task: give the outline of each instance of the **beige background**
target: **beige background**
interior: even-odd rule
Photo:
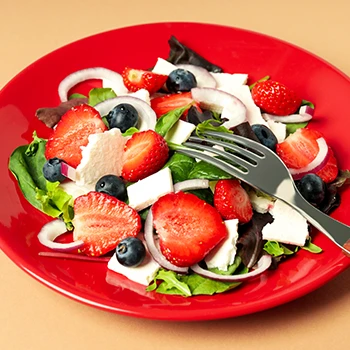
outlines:
[[[0,348],[5,350],[32,349],[162,349],[166,348],[189,349],[309,349],[349,349],[350,339],[349,327],[350,321],[350,269],[322,288],[300,299],[275,309],[244,317],[219,321],[191,323],[175,323],[136,319],[100,311],[68,299],[50,290],[32,279],[13,264],[4,254],[0,252]],[[27,65],[56,48],[77,39],[99,32],[128,25],[160,21],[190,21],[216,23],[245,28],[275,36],[298,45],[319,55],[350,75],[350,45],[348,37],[350,30],[350,3],[346,0],[305,0],[301,1],[255,0],[201,0],[148,1],[136,0],[125,1],[117,0],[57,0],[53,2],[49,0],[0,0],[0,87]]]

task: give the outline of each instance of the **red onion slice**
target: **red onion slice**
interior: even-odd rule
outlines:
[[[307,105],[302,105],[304,106],[301,106],[299,110],[299,114],[308,114],[312,116],[314,115],[314,108],[311,107]]]
[[[190,72],[195,76],[197,83],[197,87],[200,88],[205,88],[203,87],[212,88],[216,88],[216,81],[215,79],[205,68],[189,64],[179,64],[175,67],[184,69]]]
[[[93,67],[76,71],[70,74],[59,83],[58,92],[61,102],[64,102],[68,100],[68,94],[69,90],[79,83],[91,79],[105,79],[113,83],[114,90],[117,95],[123,92],[127,93],[128,91],[123,82],[122,76],[118,73],[106,68],[100,67]]]
[[[272,259],[270,255],[263,255],[258,261],[255,269],[245,274],[239,275],[220,275],[212,272],[208,270],[202,268],[197,264],[190,267],[191,270],[201,276],[215,280],[227,282],[239,282],[246,281],[258,276],[267,270],[270,266],[272,262]]]
[[[119,96],[114,98],[106,100],[94,106],[95,109],[99,112],[101,116],[105,116],[116,106],[120,104],[125,103],[132,105],[137,111],[139,115],[139,122],[137,128],[141,131],[150,129],[154,130],[156,124],[157,118],[156,114],[150,106],[144,101],[139,98],[130,96]]]
[[[156,244],[153,232],[153,223],[152,206],[149,210],[145,223],[144,228],[144,235],[148,250],[150,254],[157,263],[162,267],[169,270],[176,272],[180,274],[184,274],[188,273],[188,267],[179,267],[170,263],[164,256],[160,251]]]
[[[247,121],[247,111],[245,105],[239,99],[232,95],[218,89],[210,88],[193,88],[191,91],[192,96],[195,101],[199,103],[202,108],[210,110],[214,112],[221,113],[221,118],[228,120],[222,124],[226,127],[230,128],[240,124]]]
[[[319,151],[313,161],[312,161],[306,166],[302,168],[298,169],[290,168],[289,170],[294,179],[297,180],[301,179],[303,176],[309,173],[315,173],[317,172],[325,165],[328,160],[329,156],[329,149],[327,144],[324,138],[322,137],[316,140],[319,148]]]
[[[302,113],[304,114],[293,114],[285,116],[278,116],[265,113],[263,113],[262,116],[266,121],[271,120],[278,122],[287,123],[300,123],[308,121],[312,119],[312,115],[310,114]]]
[[[174,192],[185,191],[199,189],[204,189],[209,187],[209,180],[205,179],[190,179],[192,180],[187,180],[180,182],[176,183],[174,186]]]
[[[54,241],[57,237],[67,232],[66,226],[63,221],[57,219],[50,222],[44,225],[38,235],[38,238],[41,244],[51,249],[58,251],[62,251],[66,252],[74,250],[80,248],[84,245],[84,242],[79,240],[69,243],[58,243]]]
[[[68,163],[62,162],[61,165],[61,173],[66,177],[73,181],[76,181],[76,169],[67,164]]]

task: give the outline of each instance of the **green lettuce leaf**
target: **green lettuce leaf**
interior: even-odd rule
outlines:
[[[38,188],[44,190],[46,189],[46,180],[43,175],[42,170],[46,160],[44,153],[45,151],[46,140],[37,137],[36,132],[33,132],[33,141],[28,145],[18,146],[11,155],[9,161],[9,169],[15,177],[24,196],[33,206],[40,210],[41,210],[41,202],[36,197],[36,189]]]
[[[162,294],[182,295],[186,297],[194,295],[211,295],[224,292],[239,286],[242,282],[226,282],[218,281],[203,277],[197,274],[193,273],[186,275],[179,275],[172,271],[161,269],[156,276],[153,283],[147,288],[147,291],[155,291]],[[243,274],[248,272],[248,269],[244,267],[238,270],[238,267],[242,267],[240,258],[237,256],[234,263],[228,268],[228,272]],[[210,270],[220,274],[227,274],[227,272],[216,269],[212,269]]]
[[[68,101],[69,100],[77,98],[88,98],[84,95],[79,93],[74,93],[68,97]]]
[[[305,128],[308,124],[308,122],[304,122],[302,123],[290,123],[286,124],[286,136],[288,136],[293,133],[297,130],[301,128]]]
[[[215,119],[208,119],[210,120],[206,120],[201,123],[197,125],[195,131],[198,137],[199,136],[200,137],[204,132],[208,131],[212,131],[228,133],[233,133],[232,131],[228,129],[219,122]]]
[[[177,294],[185,296],[192,296],[191,292],[187,284],[181,281],[181,276],[176,274],[174,271],[170,271],[162,269],[160,269],[155,278],[154,282],[147,289],[148,291],[155,290],[160,293],[165,294]],[[163,281],[157,288],[157,280],[161,280]]]
[[[171,171],[174,184],[175,183],[180,182],[188,179],[188,176],[190,172],[194,166],[196,162],[194,158],[175,152],[167,162],[164,166],[164,168],[169,167]]]
[[[264,248],[263,248],[268,254],[272,256],[277,257],[285,255],[291,255],[295,253],[297,251],[293,251],[286,247],[282,244],[276,241],[268,241],[264,244]]]
[[[308,239],[305,244],[305,245],[300,248],[303,249],[315,254],[318,254],[322,252],[323,251],[320,247],[316,245],[311,242],[311,239]]]
[[[200,162],[196,162],[188,175],[188,179],[194,179],[198,178],[211,180],[216,181],[214,180],[227,179],[231,179],[234,177],[233,176],[220,169],[213,165],[205,162],[203,161],[198,161]]]
[[[122,135],[125,137],[126,136],[131,136],[135,133],[140,131],[135,127],[131,127],[125,131]]]
[[[158,119],[155,127],[155,131],[159,134],[164,137],[168,132],[181,117],[184,112],[191,107],[191,103],[189,105],[175,109],[163,115]]]
[[[46,161],[45,154],[46,139],[38,138],[35,131],[33,134],[33,141],[28,145],[19,146],[14,151],[10,157],[9,164],[9,169],[15,177],[17,181],[22,193],[29,203],[39,210],[52,217],[62,217],[70,229],[71,225],[71,220],[73,217],[73,211],[72,207],[73,201],[72,196],[69,195],[59,187],[59,182],[55,183],[48,182],[43,175],[42,169]]]
[[[101,102],[105,101],[105,100],[113,98],[117,96],[115,92],[110,88],[92,88],[94,89],[90,90],[88,100],[88,104],[93,107],[94,106]]]

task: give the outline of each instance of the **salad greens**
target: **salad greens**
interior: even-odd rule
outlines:
[[[16,148],[10,157],[9,164],[9,168],[17,180],[20,188],[25,198],[36,208],[49,216],[57,218],[60,217],[66,222],[68,229],[72,229],[71,221],[73,217],[73,197],[69,195],[59,187],[59,182],[51,183],[44,178],[42,170],[46,161],[45,154],[45,150],[46,140],[38,137],[35,131],[33,134],[33,141],[28,145],[20,146]]]
[[[163,115],[158,119],[155,127],[155,131],[159,134],[164,137],[167,133],[181,117],[185,111],[191,107],[191,104],[187,105],[187,106],[175,109]]]
[[[88,100],[88,104],[93,107],[99,103],[112,98],[117,97],[116,93],[110,88],[92,88],[94,89],[90,90]]]
[[[152,291],[154,290],[162,294],[166,294],[181,295],[186,297],[196,295],[211,295],[224,292],[232,289],[240,285],[240,282],[226,282],[218,281],[203,277],[194,273],[187,275],[181,275],[174,272],[161,269],[155,277],[153,282],[147,287],[147,291]],[[247,273],[248,269],[241,264],[241,257],[236,256],[234,263],[228,267],[228,271],[222,271],[218,269],[209,269],[209,270],[218,274],[226,275],[241,274]]]

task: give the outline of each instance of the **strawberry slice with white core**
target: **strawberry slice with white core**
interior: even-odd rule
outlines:
[[[215,208],[210,205],[193,194],[181,192],[170,193],[162,197],[153,205],[152,210],[154,226],[159,237],[159,242],[161,251],[168,261],[177,266],[184,267],[188,267],[200,261],[220,242],[227,236],[227,229],[220,215]]]
[[[129,237],[136,237],[141,229],[141,219],[138,213],[125,203],[113,197],[103,193],[92,191],[85,195],[76,198],[74,204],[74,219],[72,220],[74,227],[73,236],[75,240],[83,241],[84,245],[80,250],[88,255],[93,256],[103,255],[114,249],[122,239]]]
[[[104,124],[100,115],[94,108],[88,105],[83,104],[73,108],[63,115],[47,142],[45,152],[45,158],[50,159],[56,157],[62,160],[72,167],[76,168],[79,164],[82,158],[82,146],[86,146],[88,143],[88,137],[92,134],[101,133],[107,130],[106,124]]]

